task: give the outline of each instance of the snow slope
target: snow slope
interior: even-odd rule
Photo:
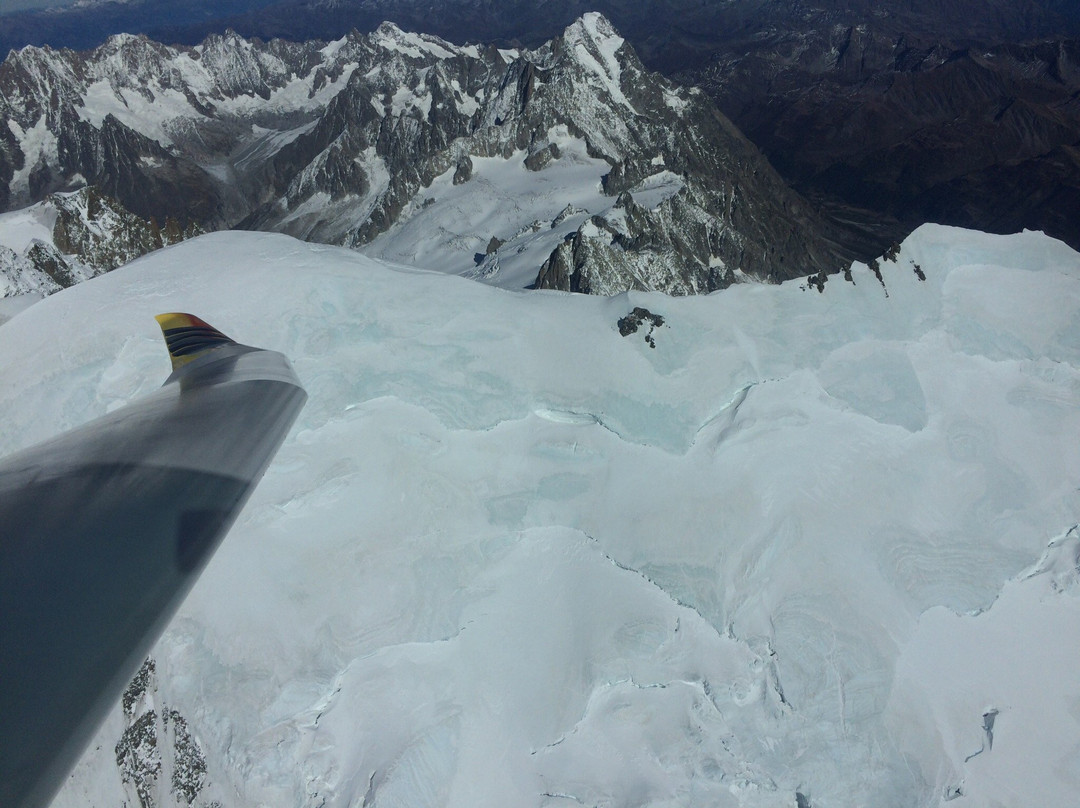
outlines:
[[[534,286],[538,269],[557,247],[585,225],[585,231],[594,237],[599,235],[597,227],[586,224],[594,215],[615,226],[621,221],[623,232],[629,234],[618,198],[603,194],[602,178],[612,170],[607,161],[589,156],[586,141],[571,136],[564,125],[547,131],[545,141],[558,147],[560,156],[538,172],[527,169],[524,149],[508,157],[470,157],[472,168],[470,182],[454,184],[455,167],[450,168],[417,194],[392,226],[358,249],[363,254],[383,260],[461,275],[506,289],[519,290]],[[628,191],[634,202],[650,212],[686,185],[682,178],[666,170],[645,179]],[[653,285],[663,286],[663,278],[652,278]],[[493,236],[501,243],[489,252]]]
[[[548,133],[548,141],[561,147],[561,156],[539,172],[529,171],[524,164],[525,153],[517,152],[510,157],[471,157],[472,175],[470,182],[454,185],[452,167],[419,193],[393,226],[359,249],[365,254],[379,259],[466,276],[508,289],[522,290],[536,282],[537,269],[556,247],[592,215],[610,213],[616,201],[601,191],[601,178],[611,170],[605,160],[588,157],[585,141],[570,137],[563,126]],[[493,236],[503,242],[496,251],[485,254]]]
[[[195,803],[240,806],[637,806],[1071,805],[1080,784],[1080,452],[1080,255],[1037,233],[998,237],[927,225],[907,239],[896,263],[882,263],[884,288],[865,266],[814,289],[748,284],[690,299],[635,292],[611,298],[512,292],[277,235],[231,232],[195,238],[46,299],[0,326],[0,452],[28,445],[151,390],[169,373],[153,313],[192,310],[239,340],[287,352],[310,393],[309,405],[245,511],[155,651],[160,700],[183,714],[207,761],[206,784]],[[123,718],[118,707],[55,803],[59,806],[137,804],[112,763]],[[665,318],[662,326],[621,337],[616,322],[637,305]],[[165,778],[158,804],[176,803]]]

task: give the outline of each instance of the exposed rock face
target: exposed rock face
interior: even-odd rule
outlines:
[[[0,297],[34,292],[48,294],[112,270],[149,252],[201,233],[195,224],[182,229],[175,219],[167,219],[163,227],[154,220],[146,221],[126,210],[116,201],[91,186],[77,192],[52,194],[25,213],[45,223],[50,222],[50,240],[34,239],[21,252],[0,243]]]
[[[36,241],[27,249],[25,256],[31,266],[37,269],[55,284],[57,288],[66,288],[84,279],[77,270],[69,264],[55,247],[44,242]]]
[[[1080,136],[1074,102],[1076,37],[1080,35],[1080,6],[1072,0],[911,0],[883,3],[872,0],[746,0],[706,3],[695,0],[596,0],[588,6],[609,16],[650,67],[706,88],[723,110],[765,153],[789,183],[844,225],[843,248],[864,261],[926,219],[998,231],[1041,228],[1079,248],[1077,146]],[[351,27],[372,31],[383,19],[457,41],[496,42],[507,47],[536,46],[558,35],[584,8],[577,0],[490,3],[472,0],[231,0],[227,10],[239,31],[263,37],[332,38]],[[167,42],[197,42],[217,26],[226,6],[206,2],[162,15],[163,0],[133,4],[98,4],[47,14],[0,16],[0,42],[61,41],[90,46],[100,30],[165,31]],[[194,173],[173,178],[187,183],[194,214],[207,226],[231,224],[272,199],[249,183],[270,140],[260,146],[235,106],[212,101],[203,111],[215,120],[217,143],[202,123],[191,129],[221,152],[227,142],[248,158],[237,172],[220,159],[210,162],[243,190]],[[204,61],[238,80],[210,81],[221,94],[243,92],[280,101],[287,80],[266,54],[300,48],[302,57],[280,55],[281,63],[298,64],[292,78],[307,82],[309,67],[333,76],[342,59],[309,47],[252,43],[247,52],[231,46],[239,40],[218,37],[217,58]],[[26,204],[26,197],[9,199],[8,185],[33,186],[39,192],[72,186],[70,172],[44,171],[33,155],[25,166],[12,134],[0,126],[0,209]],[[140,176],[139,160],[128,166],[126,182],[77,170],[145,217],[163,213],[123,196]],[[268,139],[286,128],[263,122]],[[533,152],[530,166],[547,160],[543,152]],[[191,48],[192,64],[202,59],[200,48]],[[312,120],[306,107],[295,125]],[[172,72],[186,76],[188,64]]]
[[[743,276],[774,281],[841,267],[836,235],[810,205],[789,190],[764,158],[700,92],[682,90],[644,68],[631,47],[598,14],[589,14],[534,51],[459,46],[385,25],[369,36],[352,35],[331,45],[247,42],[234,35],[209,39],[195,48],[169,48],[139,37],[115,37],[91,55],[24,48],[0,68],[0,83],[16,140],[10,160],[9,203],[24,202],[50,189],[92,180],[139,215],[287,232],[302,238],[357,247],[385,232],[433,179],[453,169],[455,185],[473,181],[473,158],[516,159],[536,173],[564,158],[552,134],[555,130],[585,143],[589,155],[611,165],[602,191],[620,204],[599,221],[590,222],[537,273],[536,286],[609,293],[631,288],[651,288],[681,294],[715,290]]]
[[[259,146],[255,125],[309,120],[326,98],[308,98],[340,77],[340,60],[319,57],[319,44],[250,43],[232,34],[211,37],[195,48],[170,48],[141,37],[118,34],[90,54],[29,47],[12,53],[0,67],[0,110],[8,125],[0,129],[0,198],[7,210],[36,202],[49,193],[93,184],[144,219],[175,217],[181,222],[220,228],[246,213],[248,207],[236,189],[246,175],[234,176],[228,158],[234,149]],[[290,96],[274,103],[274,93]]]
[[[117,201],[88,186],[75,194],[50,196],[48,202],[57,211],[53,232],[53,242],[61,253],[69,255],[98,273],[110,271],[147,253],[194,236],[201,232],[195,224],[183,229],[175,218],[167,218],[162,227],[153,219],[146,221],[126,210]]]
[[[187,722],[179,711],[166,705],[159,705],[156,664],[153,658],[148,658],[123,694],[121,704],[125,720],[125,727],[115,747],[115,760],[125,790],[139,808],[164,808],[168,806],[206,806],[212,808],[220,803],[201,798],[207,786],[207,766],[205,756],[196,738],[191,734]]]
[[[588,14],[553,41],[533,51],[460,48],[384,26],[374,36],[396,43],[396,54],[372,67],[358,69],[315,127],[286,146],[272,162],[280,197],[245,222],[250,226],[285,230],[301,237],[359,246],[389,227],[419,190],[456,165],[455,182],[468,181],[462,165],[470,156],[510,158],[521,151],[527,168],[540,172],[561,154],[550,133],[560,128],[585,141],[589,153],[613,166],[604,183],[605,194],[622,198],[618,215],[588,224],[538,271],[536,286],[608,294],[630,288],[653,288],[675,293],[709,292],[735,280],[735,270],[773,282],[825,267],[835,271],[842,261],[826,239],[829,227],[802,199],[790,192],[754,147],[699,93],[684,91],[644,69],[634,53],[603,17]],[[633,194],[665,183],[677,189],[651,210],[634,203]]]
[[[646,329],[644,338],[649,347],[655,349],[655,339],[653,335],[655,330],[663,326],[665,322],[662,316],[654,313],[643,307],[636,307],[629,313],[618,320],[617,325],[621,336],[626,337],[637,332],[642,328]]]

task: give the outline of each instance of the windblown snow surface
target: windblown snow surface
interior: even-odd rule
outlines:
[[[644,292],[605,298],[501,290],[453,276],[394,267],[355,253],[266,234],[217,232],[164,250],[37,303],[0,326],[0,448],[5,454],[100,414],[155,388],[170,370],[153,314],[192,310],[240,341],[286,352],[311,395],[306,409],[248,506],[155,650],[161,697],[184,715],[207,760],[207,783],[197,802],[237,806],[917,806],[1074,806],[1080,771],[1080,256],[1039,233],[1000,237],[925,225],[882,270],[887,290],[860,264],[825,287],[741,285],[710,296],[675,299]],[[117,707],[57,800],[56,806],[133,804],[112,760],[122,718]],[[664,317],[663,326],[621,337],[616,322],[638,305]]]

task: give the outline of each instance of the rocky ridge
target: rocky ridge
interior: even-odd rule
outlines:
[[[309,122],[333,92],[349,53],[348,40],[338,43],[332,53],[321,53],[319,43],[251,43],[231,33],[212,37],[193,48],[171,48],[140,36],[116,35],[91,53],[28,47],[12,53],[0,67],[0,109],[8,125],[0,128],[0,205],[9,210],[38,201],[49,193],[93,185],[145,219],[171,216],[209,228],[225,226],[246,212],[242,189],[245,174],[233,172],[233,163],[251,162],[252,153],[233,155],[234,150],[259,148],[261,135],[287,136],[289,124]]]
[[[765,153],[787,181],[843,227],[845,251],[864,261],[926,220],[1000,232],[1039,228],[1080,249],[1080,226],[1072,212],[1080,204],[1075,69],[1080,9],[1073,0],[918,0],[895,2],[823,0],[748,0],[704,4],[690,0],[597,0],[588,7],[608,15],[649,68],[706,89],[722,109]],[[495,42],[504,47],[535,47],[558,35],[585,8],[576,0],[553,0],[539,4],[508,0],[496,6],[485,0],[224,0],[209,8],[147,0],[140,3],[0,17],[0,42],[62,42],[89,48],[112,30],[146,31],[164,41],[196,43],[224,26],[223,18],[248,37],[333,38],[351,27],[372,31],[383,20],[457,41]],[[0,127],[0,179],[3,175],[3,141],[11,136]]]
[[[420,190],[451,169],[456,181],[468,182],[472,157],[522,158],[527,168],[540,172],[561,154],[552,134],[560,129],[585,142],[587,153],[612,165],[603,182],[603,192],[617,201],[609,214],[589,220],[544,263],[536,278],[537,287],[609,294],[629,288],[652,288],[678,294],[711,291],[733,282],[739,274],[775,282],[842,263],[823,237],[829,226],[802,200],[788,190],[756,149],[699,93],[683,90],[644,69],[633,51],[602,16],[589,13],[548,44],[533,51],[457,48],[434,38],[410,36],[387,24],[376,34],[396,42],[395,55],[370,70],[357,70],[316,126],[286,146],[272,161],[281,196],[250,219],[247,224],[355,247],[368,243],[395,222]],[[651,209],[634,203],[634,191],[658,178],[676,179],[683,187]]]
[[[112,270],[147,253],[198,234],[202,231],[194,224],[183,229],[174,218],[167,218],[163,226],[153,219],[146,221],[131,213],[116,201],[91,186],[75,192],[50,194],[44,201],[16,214],[0,215],[0,297],[24,294],[49,294]],[[11,218],[22,219],[21,226],[12,227]],[[20,239],[7,236],[13,230],[23,234]]]
[[[700,92],[679,88],[643,67],[633,50],[602,16],[588,13],[550,42],[533,50],[462,47],[386,25],[366,37],[355,33],[332,44],[247,41],[233,34],[209,39],[194,48],[168,48],[140,37],[115,37],[91,54],[25,48],[0,67],[10,123],[0,167],[9,205],[25,202],[46,189],[92,181],[143,218],[173,216],[209,228],[235,226],[282,231],[307,239],[361,248],[413,210],[421,191],[449,170],[458,184],[471,182],[473,158],[517,160],[539,175],[563,157],[559,145],[568,136],[610,167],[601,184],[607,202],[552,254],[536,260],[535,286],[605,293],[648,287],[674,293],[708,292],[745,277],[773,281],[838,269],[843,262],[831,225],[786,186],[764,158]],[[645,204],[634,199],[658,183],[673,191]],[[554,199],[550,219],[569,202]]]

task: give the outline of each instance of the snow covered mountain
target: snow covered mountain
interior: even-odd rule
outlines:
[[[161,41],[194,44],[231,26],[249,37],[334,40],[353,28],[366,32],[388,19],[405,29],[433,34],[455,42],[494,42],[503,47],[536,47],[556,36],[587,9],[605,13],[650,68],[706,91],[731,120],[763,151],[787,182],[843,226],[846,251],[865,261],[927,220],[996,232],[1040,229],[1079,249],[1080,166],[1075,158],[1080,126],[1075,104],[1080,6],[1073,0],[746,0],[704,3],[699,0],[597,0],[585,6],[578,0],[501,0],[184,0],[143,0],[60,13],[0,16],[0,53],[32,43],[91,48],[116,31],[144,32]]]
[[[25,48],[0,65],[7,133],[0,131],[0,174],[9,207],[29,202],[47,190],[90,182],[142,217],[170,215],[211,228],[231,226],[277,230],[317,241],[371,249],[386,257],[428,255],[443,270],[475,274],[517,288],[528,285],[605,293],[643,287],[681,294],[712,291],[746,276],[771,281],[838,270],[842,264],[833,228],[785,185],[758,152],[700,92],[683,90],[644,69],[631,48],[601,15],[587,14],[535,51],[458,46],[384,25],[369,36],[351,35],[330,45],[250,42],[229,33],[192,48],[169,48],[139,37],[115,37],[92,54]],[[531,193],[528,204],[501,204]],[[397,235],[374,242],[394,227]]]
[[[1003,238],[926,225],[889,260],[829,279],[820,293],[803,283],[737,285],[719,294],[683,298],[635,291],[606,299],[549,292],[514,293],[272,233],[213,233],[172,246],[43,300],[0,326],[0,453],[19,449],[156,387],[170,367],[151,315],[165,309],[194,310],[235,337],[287,352],[311,397],[295,431],[154,654],[155,661],[99,734],[55,805],[124,805],[172,806],[633,806],[1068,805],[1076,797],[1080,618],[1080,341],[1080,255],[1036,232]]]
[[[24,295],[46,295],[109,271],[149,252],[190,237],[202,231],[192,224],[183,230],[174,219],[167,219],[162,227],[154,220],[144,221],[92,187],[86,187],[76,192],[50,194],[44,201],[23,210],[0,215],[0,298]]]
[[[342,42],[329,54],[315,46],[287,43],[253,44],[233,35],[212,37],[193,49],[170,48],[140,37],[118,35],[90,54],[27,47],[11,54],[0,67],[0,103],[8,126],[0,128],[0,199],[8,209],[38,201],[44,193],[92,184],[143,218],[177,216],[209,226],[222,226],[246,209],[227,178],[229,153],[270,133],[267,127],[311,119],[341,85],[344,64],[350,49]]]

